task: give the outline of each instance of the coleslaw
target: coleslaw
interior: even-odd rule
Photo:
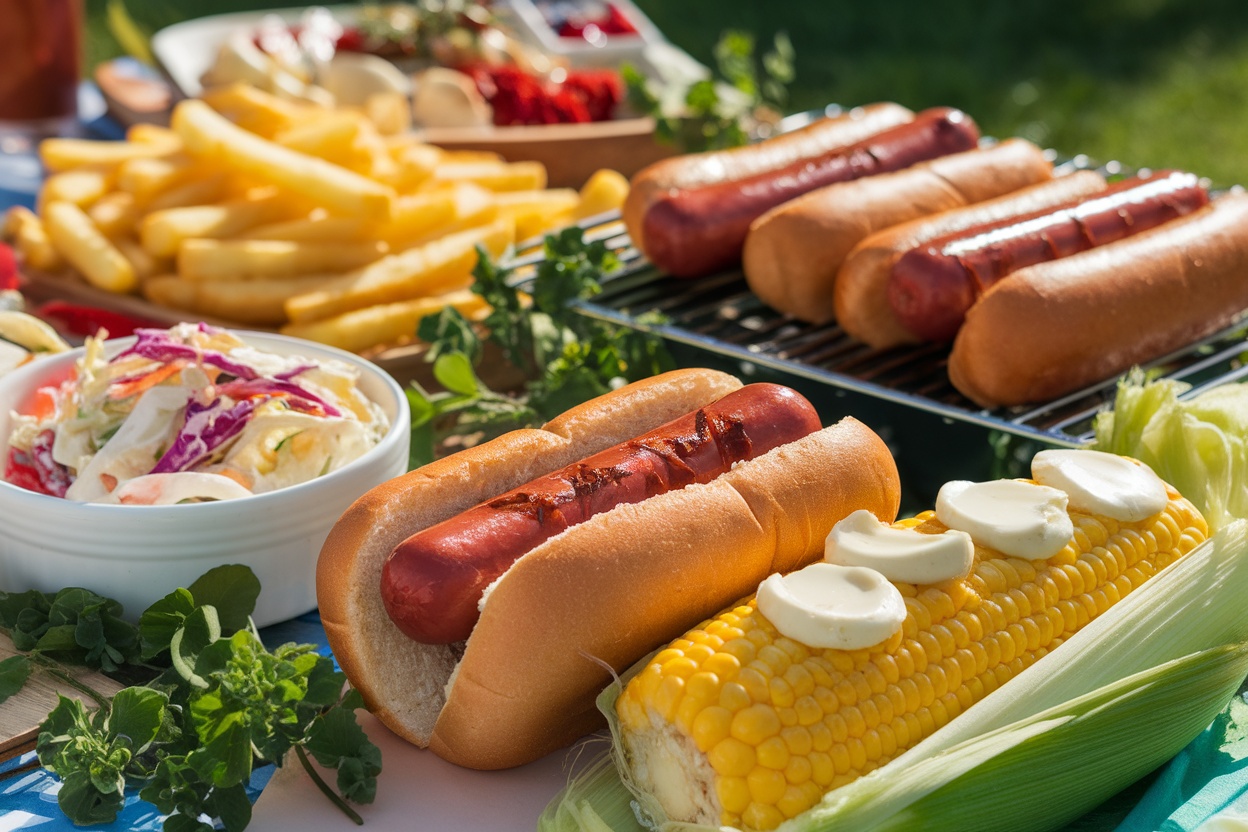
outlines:
[[[100,338],[88,338],[72,379],[38,390],[29,413],[14,413],[4,479],[30,490],[83,502],[158,505],[240,498],[309,481],[346,465],[376,445],[389,427],[385,414],[358,389],[356,369],[343,362],[280,355],[255,349],[225,330],[202,324],[180,324],[168,330],[137,329],[135,344],[109,359]]]

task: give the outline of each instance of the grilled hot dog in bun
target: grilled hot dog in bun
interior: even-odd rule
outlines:
[[[900,502],[896,466],[881,439],[851,418],[823,430],[800,395],[767,384],[745,387],[726,373],[685,369],[636,383],[568,411],[539,430],[516,431],[434,463],[372,489],[343,515],[323,547],[316,577],[321,617],[336,657],[371,709],[398,734],[460,765],[491,770],[526,763],[568,743],[600,724],[592,701],[611,676],[599,661],[620,671],[664,641],[746,593],[767,573],[795,568],[818,557],[831,525],[861,507],[891,521]],[[480,584],[460,575],[451,553],[458,550],[489,574],[478,621],[461,600],[442,602],[423,596],[438,586],[481,596]],[[487,565],[524,535],[538,541],[508,568]],[[784,413],[772,419],[760,415],[763,399],[774,400]],[[707,472],[722,455],[731,469],[715,477]],[[589,503],[608,505],[608,510],[580,518]],[[458,638],[464,620],[470,624],[466,641],[424,643]],[[664,478],[675,489],[645,497]],[[480,543],[491,551],[470,553]]]

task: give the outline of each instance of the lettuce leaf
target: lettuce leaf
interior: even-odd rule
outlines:
[[[1222,385],[1187,399],[1180,398],[1192,388],[1185,383],[1167,379],[1148,381],[1138,370],[1120,381],[1113,410],[1099,413],[1094,425],[1096,449],[1131,456],[1147,464],[1201,509],[1212,529],[1219,529],[1236,519],[1248,516],[1248,426],[1248,384]]]

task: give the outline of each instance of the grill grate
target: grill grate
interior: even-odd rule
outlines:
[[[768,308],[750,291],[740,270],[697,280],[683,280],[663,275],[639,254],[615,213],[585,222],[588,240],[603,240],[621,259],[624,268],[604,279],[604,291],[591,300],[577,303],[582,314],[635,329],[647,329],[673,341],[726,358],[743,361],[951,419],[1051,444],[1074,446],[1090,441],[1094,416],[1113,401],[1117,380],[1109,380],[1044,404],[986,411],[959,393],[947,379],[948,344],[874,350],[852,339],[837,324],[809,325]],[[1149,375],[1177,379],[1194,385],[1186,396],[1248,376],[1248,348],[1243,323],[1143,366]],[[542,255],[537,241],[519,247],[517,280],[524,281]],[[666,323],[643,326],[637,316],[653,310],[664,314]]]

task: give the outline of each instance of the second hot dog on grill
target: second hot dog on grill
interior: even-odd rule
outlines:
[[[887,228],[864,239],[847,256],[836,275],[834,289],[835,319],[846,333],[876,349],[918,343],[920,339],[900,324],[888,300],[888,286],[894,264],[908,251],[939,237],[983,224],[1048,208],[1103,191],[1107,187],[1104,178],[1094,171],[1078,171],[988,200],[944,211]]]
[[[767,212],[752,224],[744,248],[743,265],[750,288],[769,306],[806,322],[825,323],[834,317],[834,290],[838,270],[852,248],[872,233],[903,222],[986,200],[1051,178],[1052,166],[1039,147],[1018,138],[989,147],[946,156],[896,172],[866,177],[821,188]]]
[[[1208,203],[1209,193],[1194,174],[1172,171],[1163,171],[1119,181],[1102,193],[1027,214],[981,225],[934,239],[905,253],[894,265],[889,285],[889,302],[901,325],[923,340],[950,341],[960,327],[967,311],[988,288],[1010,273],[1027,266],[1061,258],[1137,234],[1194,211]]]

